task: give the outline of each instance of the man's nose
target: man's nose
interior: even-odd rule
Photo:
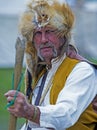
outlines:
[[[48,40],[46,36],[46,33],[44,32],[42,32],[42,39],[41,37],[42,43],[46,43]]]

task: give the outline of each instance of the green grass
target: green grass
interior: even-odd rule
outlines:
[[[97,57],[96,59],[91,57],[86,56],[85,58],[87,59],[94,64],[96,64],[97,66]]]
[[[6,69],[8,68],[1,69],[0,67],[0,130],[8,130],[9,120],[9,114],[6,108],[5,109],[7,102],[5,97],[4,96],[4,92],[5,94],[8,90],[12,89],[12,77],[14,70],[11,68]],[[22,119],[18,119],[17,122],[17,130],[19,130],[20,127],[24,122],[26,120]],[[21,90],[23,93],[24,89],[24,80],[22,83],[21,89],[22,88]]]

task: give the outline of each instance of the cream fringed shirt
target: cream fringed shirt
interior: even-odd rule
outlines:
[[[70,74],[66,81],[65,86],[61,91],[59,94],[57,101],[55,105],[50,105],[50,99],[49,101],[50,93],[50,88],[49,88],[43,101],[41,104],[41,106],[38,106],[41,112],[40,119],[40,126],[36,124],[29,121],[28,123],[31,128],[33,128],[33,130],[45,130],[48,128],[53,128],[56,130],[64,130],[69,127],[73,125],[78,119],[80,115],[88,106],[93,99],[97,92],[97,85],[94,84],[97,84],[97,73],[95,69],[89,64],[85,62],[81,62],[77,64]],[[49,71],[48,74],[44,87],[42,95],[44,95],[46,88],[51,81],[56,71],[62,62],[65,58],[65,54],[61,59],[56,59],[52,61],[52,67]],[[32,102],[32,104],[34,104],[39,88],[38,86],[41,84],[42,77],[38,83],[33,93],[34,94]],[[26,130],[24,125],[21,130]],[[84,101],[85,99],[85,103]]]

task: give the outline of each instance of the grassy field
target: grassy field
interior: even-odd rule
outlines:
[[[1,69],[0,67],[0,130],[8,130],[9,120],[9,114],[6,108],[5,108],[7,103],[6,100],[5,96],[4,98],[4,92],[5,94],[8,90],[12,89],[12,75],[14,70],[12,68],[8,69],[10,68],[6,69],[8,68],[4,69]],[[18,119],[17,122],[17,130],[19,130],[19,129],[24,122],[26,120],[22,119]],[[21,87],[22,88],[21,91],[24,91],[24,80]]]

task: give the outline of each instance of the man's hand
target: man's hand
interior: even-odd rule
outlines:
[[[7,108],[10,113],[17,117],[22,117],[32,121],[34,120],[31,119],[33,119],[33,115],[36,113],[34,113],[35,111],[35,107],[37,106],[34,106],[28,103],[28,102],[26,97],[23,93],[19,92],[18,93],[15,100],[13,105]],[[6,93],[5,94],[6,99],[7,97],[7,101],[8,103],[13,100],[14,100],[14,97],[16,93],[16,90],[11,90]],[[39,124],[39,122],[40,112],[38,108],[37,109],[37,116],[35,120],[33,121],[37,123]]]

